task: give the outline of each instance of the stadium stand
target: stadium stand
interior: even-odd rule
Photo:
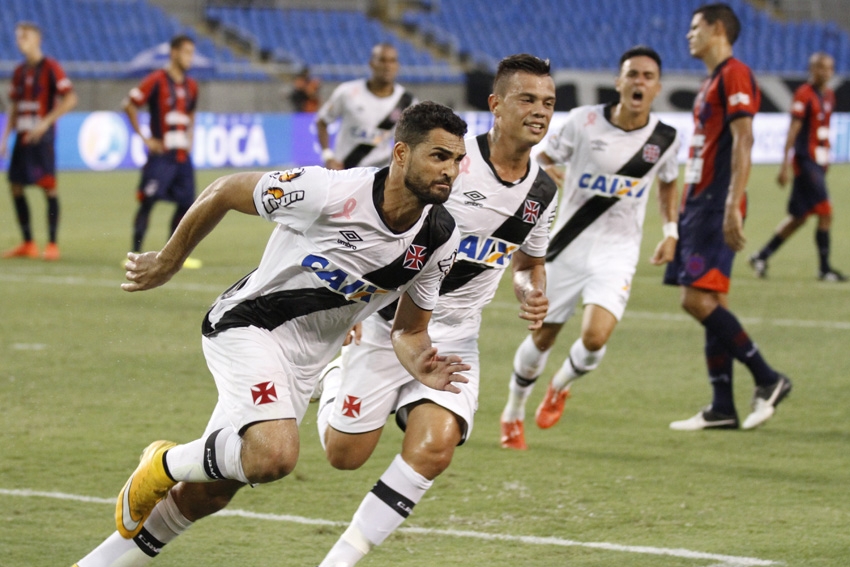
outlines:
[[[436,11],[407,11],[402,18],[406,26],[445,45],[476,65],[492,70],[498,60],[508,54],[525,51],[551,58],[553,69],[615,70],[621,52],[636,44],[649,44],[659,50],[665,61],[665,71],[703,72],[702,64],[688,56],[683,44],[693,12],[705,0],[595,0],[591,3],[581,0],[525,0],[521,2],[493,2],[489,0],[441,0]],[[824,50],[834,55],[837,73],[850,71],[850,37],[835,22],[782,21],[742,0],[729,0],[742,22],[743,32],[735,47],[736,55],[748,63],[758,72],[799,74],[813,51]],[[669,46],[670,38],[680,39],[679,43]]]
[[[198,56],[210,63],[193,71],[193,77],[205,79],[267,80],[266,74],[252,70],[248,61],[233,54],[231,50],[217,46],[208,38],[198,36],[159,8],[141,0],[3,0],[0,12],[0,29],[4,30],[0,44],[0,77],[8,77],[20,58],[12,31],[16,22],[23,20],[33,21],[43,28],[43,46],[45,53],[57,58],[72,77],[96,79],[119,78],[141,74],[150,69],[131,67],[129,63],[139,54],[169,40],[174,35],[182,32],[195,37]]]
[[[389,42],[397,47],[402,65],[399,80],[404,83],[431,82],[457,83],[463,80],[462,73],[452,69],[448,63],[435,59],[428,51],[417,48],[388,31],[378,22],[355,10],[288,9],[209,6],[206,11],[207,21],[213,26],[220,26],[241,37],[258,48],[265,58],[278,62],[309,66],[312,73],[327,81],[344,81],[368,75],[367,63],[373,45],[380,42]]]

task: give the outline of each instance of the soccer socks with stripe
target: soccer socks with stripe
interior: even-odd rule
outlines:
[[[502,415],[502,421],[510,422],[518,420],[524,420],[526,402],[532,391],[537,379],[547,363],[549,351],[540,351],[535,345],[530,335],[525,338],[516,351],[513,364],[513,371],[509,384],[509,395],[507,403]]]
[[[27,201],[24,195],[14,196],[13,198],[16,215],[22,234],[24,241],[28,242],[32,241],[32,235],[30,221],[30,213]]]
[[[709,380],[712,386],[713,392],[712,407],[714,411],[732,416],[736,413],[734,401],[732,382],[733,372],[733,359],[729,351],[713,333],[705,328],[705,354]]]
[[[139,534],[131,540],[125,539],[116,531],[95,549],[76,564],[80,567],[143,567],[158,556],[163,547],[191,527],[192,523],[184,517],[177,507],[170,492],[154,509]]]
[[[198,439],[189,443],[177,446],[167,451],[164,459],[167,471],[173,480],[188,482],[208,482],[225,479],[232,479],[249,484],[242,467],[241,451],[242,447],[242,439],[233,427],[227,427],[213,432],[205,438]]]
[[[433,483],[414,470],[402,459],[401,455],[396,455],[394,460],[373,488],[362,501],[349,526],[321,563],[319,567],[349,567],[354,565],[368,553],[372,547],[379,545],[402,524],[425,493]]]
[[[828,230],[822,230],[818,229],[815,233],[816,244],[819,258],[820,272],[826,273],[832,270],[829,262],[830,250],[830,234]]]
[[[774,383],[778,378],[777,373],[765,361],[758,348],[752,341],[735,316],[728,310],[718,305],[701,323],[707,330],[711,332],[736,360],[746,365],[752,374],[757,385],[762,386]]]
[[[570,351],[570,355],[553,377],[552,382],[555,389],[560,391],[568,387],[571,382],[598,367],[606,351],[606,347],[604,344],[598,351],[591,351],[586,348],[581,338],[578,338],[572,345]]]

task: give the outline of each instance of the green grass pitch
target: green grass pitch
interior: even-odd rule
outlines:
[[[850,491],[848,487],[848,345],[850,341],[850,284],[818,283],[812,220],[771,259],[768,281],[756,280],[745,259],[763,244],[784,214],[787,192],[774,185],[775,166],[758,166],[752,171],[746,251],[738,256],[730,297],[732,308],[773,365],[794,379],[794,390],[771,421],[755,432],[670,432],[668,422],[689,417],[711,399],[702,356],[702,329],[679,310],[677,289],[660,285],[661,271],[646,261],[661,234],[654,197],[648,208],[643,253],[626,315],[614,334],[602,367],[576,384],[561,424],[545,432],[528,423],[529,452],[507,452],[498,447],[498,417],[505,399],[513,352],[525,334],[506,277],[495,301],[486,309],[480,345],[483,368],[480,405],[472,438],[456,452],[455,461],[424,498],[404,527],[360,564],[375,567],[394,565],[706,567],[764,565],[836,567],[850,562]],[[141,449],[154,439],[192,440],[200,435],[217,396],[200,349],[200,320],[217,294],[256,265],[271,227],[258,219],[231,213],[193,254],[205,262],[202,270],[181,272],[166,287],[136,295],[122,292],[120,263],[129,245],[137,173],[62,173],[59,179],[62,202],[61,261],[1,260],[0,274],[0,563],[5,567],[70,566],[114,531],[111,501],[133,469]],[[324,461],[315,430],[315,405],[302,422],[301,460],[291,478],[240,492],[230,508],[255,513],[253,517],[226,516],[204,519],[166,549],[155,564],[162,567],[194,565],[272,567],[316,565],[335,541],[363,497],[400,448],[400,434],[391,423],[370,462],[357,472],[336,472]],[[833,264],[850,272],[850,165],[833,166],[828,176],[834,205]],[[0,187],[0,249],[18,244],[18,232],[4,180]],[[549,377],[578,333],[578,319],[569,323],[528,408],[533,413]],[[156,207],[146,245],[158,249],[166,240],[171,204]],[[745,368],[736,364],[736,398],[740,414],[747,414],[753,383]],[[45,242],[44,200],[38,190],[28,189],[38,243]],[[205,171],[198,174],[200,188],[222,172]]]

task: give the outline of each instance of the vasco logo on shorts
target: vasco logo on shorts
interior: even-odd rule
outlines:
[[[388,293],[388,291],[353,276],[333,264],[327,259],[317,255],[309,254],[302,260],[301,265],[312,270],[327,288],[342,295],[349,301],[370,302],[373,296]]]

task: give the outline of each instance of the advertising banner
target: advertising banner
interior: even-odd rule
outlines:
[[[196,114],[192,156],[196,168],[230,168],[263,169],[321,164],[313,114],[286,113],[222,114],[201,112]],[[79,170],[102,171],[139,168],[146,162],[146,149],[142,140],[132,129],[124,113],[106,111],[69,113],[61,118],[57,126],[57,165],[60,170]],[[788,114],[764,114],[757,115],[754,121],[755,143],[752,154],[754,163],[780,163],[790,119]],[[832,163],[850,162],[850,114],[835,114],[831,119]],[[661,119],[678,129],[682,138],[679,157],[684,163],[693,129],[691,115],[687,113],[657,113]],[[460,112],[469,125],[469,134],[485,133],[492,125],[492,115],[488,112]],[[568,114],[559,112],[554,115],[549,136],[557,131]],[[148,133],[148,115],[140,112],[140,121],[143,132]],[[8,153],[0,158],[0,166],[7,168]],[[329,129],[332,141],[339,124],[332,124]],[[6,116],[0,113],[0,128],[4,127]],[[9,141],[10,150],[15,135]]]

